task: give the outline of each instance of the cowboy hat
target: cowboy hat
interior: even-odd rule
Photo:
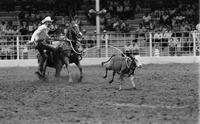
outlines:
[[[52,21],[50,16],[47,16],[46,18],[42,20],[42,23],[48,22],[52,22],[53,20]]]

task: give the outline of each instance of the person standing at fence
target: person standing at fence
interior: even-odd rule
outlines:
[[[140,68],[142,67],[142,63],[140,55],[140,49],[138,44],[134,41],[133,42],[132,41],[133,45],[132,53],[135,59],[137,67],[141,67]]]
[[[169,53],[172,57],[173,56],[175,55],[176,43],[174,39],[175,38],[170,38],[168,42],[169,44]]]
[[[196,42],[195,40],[196,46],[195,44],[196,48],[195,47],[196,51],[196,55],[199,55],[200,51],[200,23],[196,25],[196,27],[197,31],[196,31],[192,34],[197,36],[195,36],[196,40],[195,38]]]
[[[154,52],[154,56],[159,57],[157,56],[161,56],[160,55],[159,45],[157,43],[155,46]]]
[[[50,18],[49,16],[47,17],[46,18],[42,20],[42,25],[38,27],[34,33],[32,34],[31,41],[30,40],[29,44],[34,44],[35,46],[35,50],[36,48],[39,52],[42,58],[41,62],[39,64],[38,71],[36,71],[36,75],[37,74],[41,76],[44,74],[42,74],[43,70],[43,67],[45,66],[43,66],[47,58],[47,56],[44,52],[44,50],[47,50],[55,52],[57,51],[57,49],[50,45],[49,42],[49,41],[51,38],[48,34],[49,31],[52,24],[51,16]]]
[[[127,41],[125,46],[124,47],[123,51],[125,54],[126,55],[129,57],[131,57],[131,52],[133,49],[133,45],[130,45],[132,44],[128,41]]]
[[[139,53],[139,47],[135,41],[133,41],[132,44],[129,42],[128,41],[124,47],[124,53],[129,57],[132,59],[135,58],[136,63],[137,67],[142,67],[142,64],[141,59]]]
[[[177,50],[176,48],[177,52],[177,56],[181,56],[182,54],[182,42],[181,38],[178,38],[177,41],[176,46]]]

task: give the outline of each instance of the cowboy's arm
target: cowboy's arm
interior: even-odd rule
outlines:
[[[47,30],[46,34],[46,38],[47,40],[51,40],[54,39],[50,36],[49,35]]]
[[[38,40],[40,38],[38,36],[43,33],[45,33],[45,37],[42,38],[46,39],[50,39],[52,38],[48,35],[48,31],[49,29],[48,28],[44,26],[41,26],[34,32]]]

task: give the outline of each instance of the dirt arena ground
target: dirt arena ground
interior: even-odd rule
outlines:
[[[124,82],[122,91],[118,91],[119,84],[116,76],[114,84],[109,85],[108,82],[111,77],[111,71],[107,80],[102,78],[104,72],[104,68],[96,66],[88,67],[83,67],[84,73],[84,78],[82,82],[77,82],[78,70],[73,66],[73,75],[74,83],[69,83],[68,80],[67,73],[63,70],[61,78],[54,78],[54,70],[48,69],[48,81],[42,81],[38,80],[34,72],[37,69],[33,67],[21,68],[0,68],[0,123],[5,124],[69,124],[73,123],[86,124],[196,124],[198,120],[198,64],[169,64],[165,65],[149,64],[140,69],[136,70],[135,81],[137,88],[136,90],[131,89],[131,84],[128,78]]]

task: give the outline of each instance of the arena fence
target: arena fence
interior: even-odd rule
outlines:
[[[146,33],[140,34],[136,33],[124,34],[116,34],[108,33],[100,34],[100,41],[98,44],[96,39],[97,35],[95,34],[88,35],[84,35],[84,40],[81,41],[81,43],[86,52],[86,54],[81,62],[86,65],[94,64],[98,64],[109,57],[113,54],[117,54],[121,55],[123,48],[127,42],[135,42],[139,45],[140,49],[140,54],[144,63],[162,63],[175,62],[179,63],[183,62],[188,63],[199,62],[200,44],[200,33],[194,32],[154,32]],[[9,35],[5,36],[0,36],[0,66],[11,66],[28,65],[33,66],[37,65],[36,54],[37,56],[37,51],[33,48],[27,45],[28,41],[30,41],[31,36],[27,36],[15,35],[17,36]]]

